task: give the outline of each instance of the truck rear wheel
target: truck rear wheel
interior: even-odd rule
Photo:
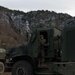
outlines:
[[[15,63],[12,68],[12,75],[33,75],[34,74],[33,69],[33,68],[29,62],[25,61],[19,61]]]

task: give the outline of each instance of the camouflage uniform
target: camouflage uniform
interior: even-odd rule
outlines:
[[[42,66],[44,64],[45,58],[45,51],[44,53],[45,47],[45,43],[46,41],[43,37],[43,35],[40,35],[39,39],[40,47],[38,58],[38,67]]]

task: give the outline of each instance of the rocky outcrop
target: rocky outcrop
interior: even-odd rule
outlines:
[[[23,44],[26,44],[27,40],[26,42],[26,21],[28,21],[30,29],[32,30],[38,27],[58,27],[60,29],[64,26],[64,22],[69,19],[73,18],[73,17],[67,14],[59,13],[53,12],[55,11],[50,11],[46,10],[46,11],[43,10],[39,11],[41,10],[36,11],[32,11],[25,13],[21,11],[7,9],[7,8],[0,6],[0,47],[5,47],[7,49],[11,47]]]

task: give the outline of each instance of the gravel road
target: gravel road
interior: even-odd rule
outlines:
[[[11,72],[6,72],[2,74],[0,74],[1,75],[11,75]]]

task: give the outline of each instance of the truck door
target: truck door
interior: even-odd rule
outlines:
[[[53,29],[49,29],[48,32],[48,43],[49,41],[48,53],[47,57],[49,58],[53,58],[54,56],[54,48],[53,47],[54,39],[53,34],[54,36],[54,30]]]

